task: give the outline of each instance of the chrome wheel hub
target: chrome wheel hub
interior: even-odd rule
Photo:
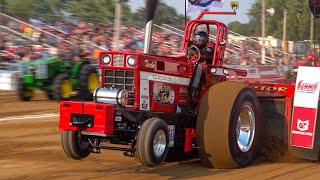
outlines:
[[[238,118],[237,123],[236,133],[237,135],[237,143],[239,148],[242,152],[246,152],[249,151],[252,145],[254,139],[255,131],[255,115],[253,110],[251,106],[247,105],[245,105],[242,109]]]
[[[153,146],[154,152],[157,157],[161,157],[163,154],[166,148],[166,135],[164,131],[163,130],[159,130],[156,134],[154,138]]]

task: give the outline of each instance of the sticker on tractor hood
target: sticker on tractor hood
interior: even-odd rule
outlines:
[[[155,69],[155,60],[149,61],[151,60],[146,59],[144,62],[144,67],[146,68]]]
[[[152,95],[154,103],[155,102],[157,102],[163,105],[172,105],[174,103],[175,97],[175,93],[172,87],[169,85],[168,84],[155,82],[153,86],[153,90]]]
[[[141,80],[149,80],[161,82],[170,83],[175,84],[184,85],[188,86],[190,82],[190,79],[188,78],[173,76],[156,73],[146,72],[140,72],[140,76]]]

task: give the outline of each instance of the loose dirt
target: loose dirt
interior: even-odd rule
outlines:
[[[156,168],[147,168],[141,165],[135,158],[123,156],[122,152],[116,151],[102,150],[102,154],[92,154],[87,158],[83,160],[72,160],[65,155],[61,147],[60,140],[60,133],[58,129],[58,117],[21,121],[6,121],[0,122],[0,179],[78,179],[166,179],[260,179],[319,179],[320,175],[320,164],[293,158],[289,153],[280,148],[279,154],[269,159],[265,158],[266,153],[263,153],[255,163],[245,168],[239,169],[210,169],[203,167],[198,159],[186,161],[165,163],[161,166]],[[16,97],[14,92],[6,91],[0,91],[0,118],[7,117],[48,113],[57,113],[59,110],[59,103],[47,100],[45,96],[41,93],[37,93],[33,101],[27,102],[20,102]],[[264,152],[269,152],[277,147],[277,143],[275,139],[275,143],[270,143]]]

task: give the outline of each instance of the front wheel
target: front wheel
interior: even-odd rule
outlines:
[[[62,145],[64,151],[70,158],[78,160],[86,157],[89,156],[90,152],[90,146],[89,142],[86,142],[83,137],[80,131],[62,131],[61,137]]]
[[[137,148],[136,152],[137,156],[141,163],[148,167],[154,167],[160,165],[165,159],[167,155],[169,148],[169,134],[168,127],[166,122],[160,119],[155,117],[156,118],[151,118],[146,120],[142,125],[140,130],[139,131],[137,141]]]
[[[17,81],[17,90],[18,96],[21,101],[27,101],[31,100],[31,99],[33,96],[33,92],[32,90],[28,90],[23,81],[22,78],[19,78]]]

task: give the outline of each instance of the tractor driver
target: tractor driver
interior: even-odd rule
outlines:
[[[199,48],[201,57],[200,58],[199,62],[206,62],[206,64],[212,64],[212,61],[214,53],[214,48],[210,46],[207,46],[207,45],[209,41],[209,36],[207,32],[203,31],[200,31],[196,33],[193,40],[193,45],[194,45]]]
[[[200,58],[197,64],[196,62],[194,70],[189,86],[189,101],[191,109],[190,109],[193,113],[196,106],[199,99],[200,92],[206,80],[205,79],[205,68],[206,70],[204,63],[209,64],[211,65],[212,63],[214,52],[214,48],[207,45],[209,41],[209,37],[207,32],[202,31],[200,31],[195,34],[193,41],[193,45],[200,49],[200,53]],[[194,54],[193,50],[192,50],[187,54],[187,58],[190,59],[197,55]]]

